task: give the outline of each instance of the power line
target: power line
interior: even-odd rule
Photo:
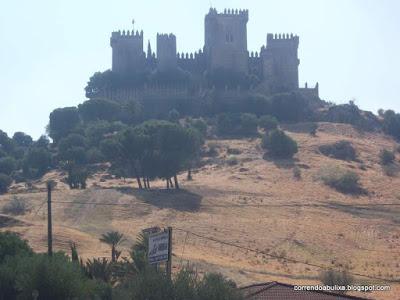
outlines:
[[[390,206],[400,206],[400,203],[351,203],[353,204],[338,203],[323,203],[307,204],[299,203],[277,204],[234,204],[236,203],[228,204],[201,204],[200,207],[220,207],[224,208],[229,207],[288,207],[324,207],[331,208],[336,205],[338,206],[351,207],[355,209],[362,209],[365,207]],[[138,204],[120,203],[82,202],[78,201],[52,201],[52,203],[74,204],[87,205],[120,206],[124,206],[128,207],[137,205]],[[30,199],[30,201],[42,201],[39,199]],[[141,204],[150,204],[145,202],[144,202]]]
[[[294,259],[268,253],[258,250],[243,246],[238,245],[233,243],[220,240],[215,238],[204,236],[200,234],[187,230],[175,227],[175,230],[185,232],[197,237],[208,240],[225,245],[233,247],[251,252],[268,256],[272,258],[284,260],[288,262],[302,264],[313,267],[326,270],[333,269],[329,267],[317,264],[309,263],[302,261]],[[394,282],[398,283],[400,280],[397,280],[377,277],[355,272],[347,272],[350,274],[356,276],[377,280],[389,282]]]

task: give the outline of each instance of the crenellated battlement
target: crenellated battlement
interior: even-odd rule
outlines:
[[[248,10],[246,9],[224,9],[224,11],[222,12],[218,12],[216,8],[210,8],[208,15],[211,16],[218,16],[233,17],[231,16],[237,17],[237,16],[246,18],[247,20],[248,16]]]
[[[268,33],[267,36],[267,47],[270,46],[280,46],[282,47],[293,46],[297,47],[299,43],[299,38],[297,35],[285,33],[281,34],[276,34]]]
[[[120,31],[116,31],[112,32],[112,38],[143,38],[143,30],[140,31],[140,33],[137,29],[136,32],[133,30],[118,30]]]
[[[167,34],[162,33],[161,35],[161,33],[157,33],[157,41],[167,41],[176,42],[176,37],[175,35],[171,33]]]
[[[193,53],[177,53],[177,59],[182,60],[194,60],[198,58],[198,57],[203,55],[203,53],[201,49],[200,50]]]

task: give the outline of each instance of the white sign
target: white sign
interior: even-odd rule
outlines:
[[[168,261],[169,247],[169,233],[170,232],[167,231],[158,233],[149,236],[149,246],[148,259],[150,264],[156,264],[156,263]]]

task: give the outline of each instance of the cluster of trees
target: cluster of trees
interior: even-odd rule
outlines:
[[[390,135],[399,140],[400,140],[400,114],[396,113],[392,110],[388,110],[384,111],[383,110],[379,110],[379,114],[382,118],[382,127],[384,132]]]
[[[249,113],[223,113],[216,116],[216,131],[219,136],[242,136],[249,137],[258,135],[258,128],[262,128],[266,131],[278,128],[278,122],[276,118],[270,115],[263,115],[258,118],[257,115]]]
[[[60,299],[127,299],[182,300],[190,299],[201,300],[214,300],[243,299],[233,282],[226,279],[220,274],[210,273],[201,278],[191,268],[184,268],[170,279],[160,270],[156,270],[147,264],[147,238],[143,233],[132,247],[128,258],[120,258],[117,248],[124,240],[123,235],[117,232],[105,233],[100,240],[110,245],[114,252],[111,260],[104,258],[100,259],[94,258],[84,262],[80,258],[75,244],[71,242],[71,257],[62,252],[54,253],[51,257],[47,255],[34,253],[26,241],[22,240],[17,234],[3,231],[0,235],[0,299]]]
[[[157,120],[148,121],[141,123],[140,106],[135,102],[122,104],[104,100],[91,100],[85,102],[77,107],[67,107],[54,110],[50,115],[50,121],[48,127],[48,132],[57,150],[56,165],[65,169],[68,173],[67,181],[71,188],[85,188],[88,174],[86,165],[106,161],[112,163],[111,172],[120,177],[136,177],[139,188],[150,188],[150,180],[157,178],[166,179],[168,187],[179,188],[177,174],[183,170],[192,168],[191,163],[195,162],[201,148],[207,127],[201,120],[191,120],[183,125],[179,124],[179,114],[176,110],[170,112],[169,117],[172,122]]]
[[[0,130],[0,194],[7,192],[8,189],[13,180],[18,182],[31,179],[37,178],[43,175],[52,165],[52,154],[49,148],[49,139],[45,136],[41,136],[38,140],[34,141],[30,136],[22,132],[16,132],[11,138],[4,132]]]
[[[117,175],[124,177],[135,177],[137,181],[139,188],[150,188],[150,179],[159,178],[166,180],[168,188],[172,187],[179,188],[177,174],[183,170],[191,170],[192,164],[199,155],[201,147],[204,142],[203,137],[200,131],[192,127],[186,128],[176,123],[172,123],[167,121],[154,120],[147,121],[133,128],[129,128],[100,142],[100,149],[108,161],[112,162],[112,166],[111,170]]]

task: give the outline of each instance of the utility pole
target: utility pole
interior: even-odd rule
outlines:
[[[51,258],[52,254],[52,217],[51,198],[51,194],[54,184],[52,181],[48,181],[47,184],[47,196],[48,216],[48,254]]]
[[[166,269],[167,276],[171,281],[172,265],[172,227],[168,227],[168,236],[169,240],[168,245],[169,245],[168,254],[168,259]]]

